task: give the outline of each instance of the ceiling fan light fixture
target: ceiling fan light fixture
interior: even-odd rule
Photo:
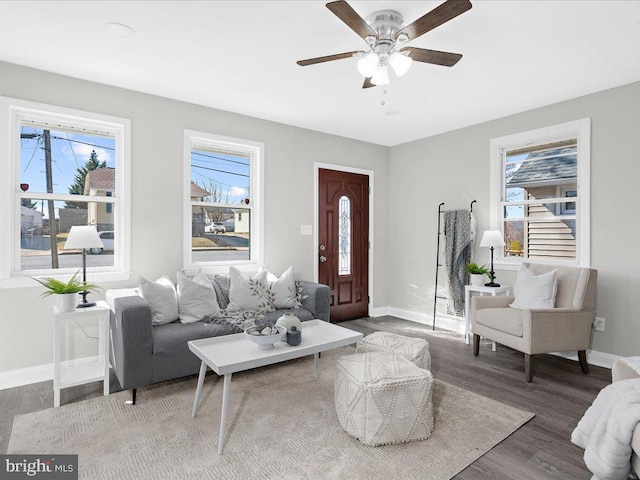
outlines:
[[[397,35],[396,41],[399,43],[405,43],[409,40],[409,36],[405,33],[404,32]]]
[[[363,77],[367,78],[373,76],[375,72],[379,62],[379,56],[374,52],[370,52],[358,60],[357,65],[358,70]]]
[[[413,62],[410,56],[408,56],[408,51],[406,54],[395,51],[389,58],[389,63],[398,77],[403,76],[410,68]]]
[[[375,85],[386,85],[389,83],[389,79],[388,70],[386,65],[378,65],[371,79],[371,83]]]

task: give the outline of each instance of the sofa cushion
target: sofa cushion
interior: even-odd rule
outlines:
[[[192,323],[200,320],[207,315],[211,315],[219,310],[216,293],[212,284],[204,272],[200,269],[192,279],[190,279],[181,273],[177,273],[178,283],[178,290],[177,288],[178,300],[179,318],[181,323]]]
[[[514,287],[514,301],[510,306],[517,309],[537,309],[554,308],[557,289],[557,280],[558,270],[555,269],[543,274],[537,275],[530,271],[527,265],[522,265],[517,275]]]
[[[230,334],[234,333],[238,333],[242,330],[232,326],[213,323],[196,322],[185,324],[178,322],[174,322],[153,328],[153,353],[178,353],[188,349],[187,342],[193,340]]]
[[[516,309],[500,308],[489,308],[485,309],[480,309],[475,312],[476,317],[475,322],[485,326],[514,336],[521,337],[523,336],[523,327],[522,312]]]
[[[145,299],[151,308],[153,325],[160,325],[170,323],[178,319],[178,305],[176,291],[173,282],[165,276],[162,277],[155,282],[150,281],[141,275],[140,280],[140,290],[144,299]]]

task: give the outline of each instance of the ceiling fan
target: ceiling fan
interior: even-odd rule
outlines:
[[[326,7],[331,11],[366,42],[367,49],[319,57],[297,61],[298,66],[306,66],[346,58],[355,57],[359,59],[357,65],[359,72],[365,77],[363,88],[389,84],[388,65],[392,68],[398,77],[404,75],[409,69],[414,61],[452,67],[462,58],[461,54],[452,53],[406,46],[405,44],[432,30],[472,8],[470,0],[448,0],[407,26],[402,27],[404,18],[399,12],[392,10],[380,10],[369,15],[366,20],[359,16],[345,0],[327,2]]]

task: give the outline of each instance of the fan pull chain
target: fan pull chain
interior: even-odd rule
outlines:
[[[386,103],[385,100],[385,96],[387,92],[386,90],[387,89],[383,90],[383,93],[382,98],[380,104],[384,107]]]

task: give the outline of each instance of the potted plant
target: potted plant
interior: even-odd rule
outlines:
[[[75,273],[67,283],[53,278],[46,278],[44,279],[32,278],[43,286],[48,289],[40,295],[44,297],[56,294],[57,305],[61,312],[69,312],[75,309],[77,302],[77,294],[81,292],[90,292],[99,290],[99,286],[81,281],[77,279],[78,272]]]
[[[484,274],[491,278],[491,274],[484,264],[482,267],[475,263],[466,263],[465,266],[465,272],[469,274],[470,280],[470,284],[474,286],[482,286]]]

